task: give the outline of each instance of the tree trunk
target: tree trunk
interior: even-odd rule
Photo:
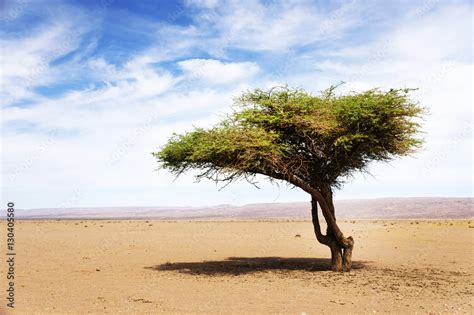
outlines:
[[[331,251],[331,270],[339,272],[344,271],[349,272],[352,264],[352,251],[354,242],[352,237],[344,238],[345,242],[341,244],[334,234],[329,224],[327,224],[327,234],[323,235],[320,228],[318,212],[318,201],[313,197],[311,202],[312,206],[312,220],[315,234],[318,241],[323,244],[329,247]],[[332,194],[323,194],[327,200],[326,202],[329,206],[331,215],[332,215],[335,222],[335,213],[332,198]]]

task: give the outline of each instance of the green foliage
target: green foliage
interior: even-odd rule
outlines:
[[[290,176],[295,176],[316,189],[340,185],[344,178],[356,171],[365,171],[370,161],[389,161],[398,156],[408,155],[421,145],[422,141],[416,135],[421,127],[417,119],[421,117],[423,109],[409,99],[410,89],[392,89],[386,92],[375,89],[360,93],[354,93],[337,96],[333,86],[317,97],[299,89],[275,88],[268,91],[260,90],[245,93],[235,100],[235,110],[231,116],[211,129],[196,129],[183,135],[174,135],[164,147],[154,154],[163,167],[178,175],[190,169],[200,169],[199,178],[203,177],[230,182],[243,177],[248,179],[257,174],[267,175],[272,179],[286,179]]]

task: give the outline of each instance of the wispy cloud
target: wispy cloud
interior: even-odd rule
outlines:
[[[190,59],[178,62],[179,67],[182,69],[185,75],[186,79],[203,81],[204,84],[225,84],[239,82],[254,77],[259,71],[259,66],[254,62],[223,63],[218,60],[206,59]]]
[[[0,83],[0,94],[3,106],[28,98],[40,97],[35,91],[35,87],[46,86],[63,81],[67,76],[59,71],[60,67],[51,66],[55,61],[76,51],[81,47],[81,42],[92,26],[86,23],[86,19],[93,20],[97,17],[92,16],[86,17],[85,13],[80,8],[72,12],[69,6],[61,6],[54,8],[50,8],[42,18],[46,21],[27,29],[23,29],[19,32],[3,33],[0,42],[2,49],[2,57],[0,61],[1,72]],[[36,5],[28,3],[23,3],[22,10],[31,10],[30,6]],[[27,14],[21,10],[18,14]],[[14,22],[7,19],[8,24]]]

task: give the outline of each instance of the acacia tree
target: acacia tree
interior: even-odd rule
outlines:
[[[332,271],[350,271],[354,239],[343,235],[336,221],[336,214],[333,202],[333,190],[340,187],[346,179],[356,171],[366,172],[370,161],[389,161],[398,156],[408,155],[421,145],[422,140],[415,137],[421,127],[417,120],[424,110],[409,99],[410,89],[392,89],[386,92],[376,89],[344,95],[336,95],[332,86],[316,97],[302,90],[284,87],[243,93],[235,102],[235,109],[226,119],[209,129],[197,128],[193,131],[180,135],[176,134],[157,152],[152,154],[158,159],[161,168],[167,169],[177,176],[186,171],[193,169],[198,169],[197,179],[205,178],[227,183],[242,179],[254,183],[255,175],[265,175],[272,181],[284,181],[305,191],[311,196],[312,221],[317,240],[330,248]],[[318,204],[327,225],[326,234],[321,231],[318,215]]]

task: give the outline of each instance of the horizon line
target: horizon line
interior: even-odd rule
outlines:
[[[58,206],[54,207],[22,208],[18,208],[14,210],[29,210],[52,209],[63,209],[92,208],[96,209],[117,208],[184,208],[192,208],[199,209],[213,207],[221,207],[225,206],[230,207],[243,207],[251,205],[279,204],[304,203],[311,202],[309,201],[286,201],[284,202],[258,202],[242,204],[241,205],[237,204],[225,203],[209,205],[203,205],[199,206],[191,205],[185,205],[181,206],[177,205],[164,205],[132,206],[119,206],[115,205],[107,206],[82,206],[62,207]],[[335,198],[334,200],[335,202],[342,201],[357,201],[372,200],[395,199],[474,199],[474,196],[465,196],[461,197],[457,196],[446,196],[442,197],[436,196],[437,197],[425,196],[418,196],[414,197],[382,197],[360,198],[340,198],[342,199]]]

